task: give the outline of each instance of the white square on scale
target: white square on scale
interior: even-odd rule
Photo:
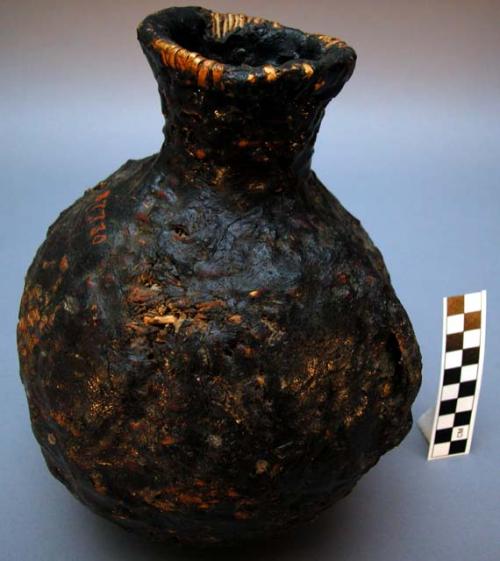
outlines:
[[[452,428],[453,426],[455,415],[453,412],[452,414],[444,415],[438,417],[437,427],[437,430]]]
[[[459,412],[468,411],[472,410],[474,400],[474,396],[466,396],[468,397],[463,397],[458,399],[457,401],[456,410],[457,414]]]
[[[447,331],[446,329],[447,334],[459,333],[464,331],[464,314],[455,314],[457,315],[448,316],[447,321]]]
[[[432,456],[444,456],[448,455],[450,446],[450,443],[441,443],[439,444],[435,444],[433,448],[433,452]]]
[[[445,369],[449,369],[453,368],[460,367],[462,363],[462,355],[463,351],[461,350],[457,350],[459,351],[455,351],[447,352],[445,356]]]
[[[471,364],[473,365],[462,366],[461,371],[460,382],[464,382],[474,380],[477,378],[478,369],[478,365],[476,364]]]
[[[472,330],[468,330],[464,332],[463,345],[463,349],[478,347],[480,346],[481,337],[481,333],[480,329],[476,329]]]
[[[477,311],[481,310],[481,292],[475,292],[477,293],[464,294],[464,311],[465,313]]]
[[[469,428],[468,425],[466,425],[462,426],[454,427],[452,431],[452,440],[462,440],[467,438],[468,436],[468,432]]]
[[[445,385],[443,388],[442,395],[441,399],[444,400],[454,399],[458,398],[459,389],[460,383],[455,383],[457,384],[453,384]]]

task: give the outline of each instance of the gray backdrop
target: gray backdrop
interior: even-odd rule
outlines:
[[[156,151],[160,147],[162,121],[155,82],[135,39],[135,26],[147,14],[170,4],[151,0],[3,0],[0,9],[0,120],[1,124],[0,315],[1,406],[0,411],[0,472],[1,482],[0,559],[8,561],[116,561],[196,559],[410,561],[453,560],[495,561],[500,558],[499,409],[496,401],[499,384],[499,227],[500,53],[500,2],[492,0],[390,1],[213,1],[207,6],[224,11],[244,11],[308,30],[338,35],[355,47],[359,57],[356,73],[329,110],[321,129],[314,161],[315,171],[351,212],[359,217],[384,255],[397,290],[414,323],[424,358],[424,383],[413,410],[416,418],[435,401],[441,350],[441,297],[486,288],[490,302],[484,380],[471,456],[426,463],[426,444],[416,426],[401,446],[384,457],[349,496],[311,526],[276,543],[250,547],[238,552],[207,554],[168,551],[141,541],[88,512],[48,473],[30,430],[27,408],[19,377],[15,341],[15,327],[24,274],[51,221],[85,189],[107,176],[128,158],[138,158]]]

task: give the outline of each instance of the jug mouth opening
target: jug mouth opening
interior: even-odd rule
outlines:
[[[274,82],[289,78],[295,81],[309,81],[315,84],[315,90],[327,85],[331,78],[342,79],[342,86],[352,73],[356,58],[355,52],[342,40],[325,35],[304,32],[266,19],[231,13],[221,13],[197,7],[169,8],[153,14],[145,19],[138,28],[138,38],[148,57],[155,56],[160,66],[186,75],[200,87],[224,89],[232,84],[251,84],[259,82]]]

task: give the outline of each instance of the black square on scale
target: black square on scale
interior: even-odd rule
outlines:
[[[479,359],[480,347],[476,347],[463,350],[462,361],[462,366],[477,364],[479,363]]]
[[[449,452],[450,456],[451,454],[455,454],[464,453],[466,449],[467,442],[466,438],[462,440],[452,441],[450,444]]]
[[[461,368],[460,367],[456,368],[446,369],[444,372],[443,384],[446,385],[458,383],[460,382]]]
[[[460,426],[469,425],[471,420],[471,416],[472,412],[470,411],[464,411],[462,412],[456,413],[454,419],[454,425],[455,427]]]
[[[463,338],[464,332],[458,332],[460,333],[448,334],[446,337],[446,350],[447,352],[459,350],[463,349]]]
[[[449,442],[451,441],[452,433],[452,428],[437,430],[435,436],[434,443],[436,444],[440,443]]]
[[[462,382],[459,387],[459,392],[458,397],[464,397],[474,395],[475,391],[476,384],[476,380],[470,380],[472,381]]]
[[[439,415],[445,415],[453,413],[455,413],[456,406],[457,402],[457,399],[452,399],[450,400],[446,400],[441,402],[439,411]]]

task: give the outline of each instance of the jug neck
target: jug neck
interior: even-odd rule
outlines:
[[[257,185],[274,177],[277,184],[286,178],[303,176],[309,173],[314,144],[327,104],[341,89],[352,73],[356,58],[353,50],[340,40],[322,35],[309,34],[258,18],[250,18],[241,14],[221,14],[200,8],[170,8],[146,18],[139,27],[138,36],[158,83],[165,123],[164,130],[165,138],[159,161],[171,167],[188,168],[203,173],[209,181],[221,182],[241,176]]]

